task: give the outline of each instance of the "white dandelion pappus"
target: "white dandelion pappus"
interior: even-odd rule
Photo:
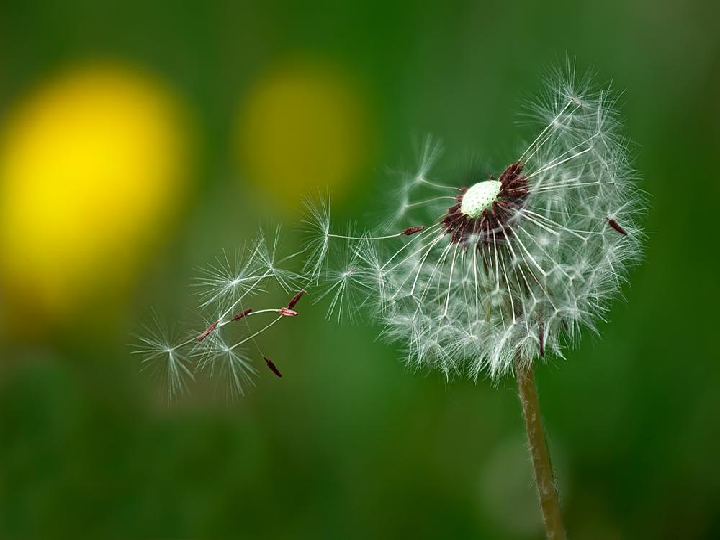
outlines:
[[[319,194],[318,200],[308,199],[303,200],[305,215],[302,223],[309,239],[304,250],[307,256],[303,270],[304,274],[309,275],[310,281],[317,283],[323,271],[329,245],[330,225],[330,204],[329,197]]]
[[[137,336],[140,342],[132,352],[142,356],[141,365],[141,371],[150,371],[165,389],[168,401],[174,396],[187,390],[188,385],[194,378],[191,362],[182,346],[178,346],[174,335],[160,324],[157,315],[155,315],[153,325],[145,327],[145,334]]]
[[[386,338],[405,345],[409,364],[419,367],[436,367],[446,374],[461,372],[475,379],[483,372],[496,379],[513,370],[514,361],[529,364],[549,351],[561,356],[564,343],[574,343],[581,328],[595,329],[595,321],[604,317],[609,299],[618,294],[629,265],[639,260],[642,234],[635,220],[643,208],[643,196],[636,186],[610,88],[594,90],[590,76],[578,79],[570,68],[548,79],[546,93],[533,107],[533,117],[542,125],[535,138],[499,175],[476,179],[460,188],[430,179],[431,166],[440,156],[440,145],[428,137],[424,145],[417,174],[407,177],[399,191],[401,201],[389,220],[397,234],[356,237],[357,260],[366,267],[358,273],[372,289]],[[327,204],[314,210],[319,227],[315,245],[325,246],[312,263],[314,268],[323,268],[328,242],[337,237],[329,232]]]
[[[224,383],[224,392],[227,400],[233,400],[245,394],[245,389],[255,385],[254,377],[259,373],[253,365],[245,348],[228,344],[221,332],[211,332],[205,341],[197,344],[191,354],[196,360],[196,370],[209,372],[210,378],[216,381],[217,387]]]

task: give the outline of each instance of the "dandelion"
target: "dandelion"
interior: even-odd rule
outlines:
[[[196,374],[203,372],[216,382],[217,389],[224,385],[223,393],[229,401],[245,394],[246,389],[253,386],[258,370],[254,367],[248,350],[253,347],[272,372],[279,376],[280,371],[262,352],[257,338],[284,319],[298,316],[297,305],[305,293],[301,286],[307,279],[291,268],[293,263],[299,264],[301,252],[283,256],[280,252],[280,227],[271,236],[260,231],[255,239],[240,250],[232,261],[225,253],[203,271],[196,284],[200,301],[200,311],[205,313],[205,323],[202,330],[188,331],[183,338],[173,339],[157,324],[139,337],[140,344],[134,352],[142,355],[142,366],[155,369],[167,389],[167,396],[169,400],[188,389],[188,384],[194,380]],[[273,290],[289,297],[287,305],[259,308],[260,296],[268,296]]]
[[[595,331],[597,321],[605,318],[609,300],[619,293],[629,265],[639,260],[642,236],[636,220],[643,207],[643,197],[637,188],[610,88],[595,89],[591,76],[579,77],[569,67],[554,72],[546,81],[546,92],[531,105],[531,118],[541,125],[534,139],[494,174],[467,177],[461,184],[440,182],[431,176],[432,166],[441,154],[441,145],[429,137],[423,145],[417,171],[403,179],[396,208],[387,215],[388,234],[336,235],[330,232],[328,203],[317,206],[310,212],[315,228],[313,269],[329,268],[333,241],[349,242],[367,291],[372,291],[363,302],[371,302],[382,323],[385,337],[404,346],[408,363],[417,368],[437,368],[448,377],[458,373],[476,379],[483,373],[494,381],[511,372],[517,377],[548,537],[564,538],[554,481],[541,424],[532,365],[550,354],[562,357],[564,345],[575,343],[583,327]],[[329,291],[340,290],[337,274],[330,272]]]

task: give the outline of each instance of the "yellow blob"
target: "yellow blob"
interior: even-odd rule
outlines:
[[[0,280],[15,309],[55,318],[69,316],[88,301],[118,298],[134,271],[142,251],[156,239],[181,194],[185,137],[178,104],[153,80],[143,74],[121,68],[96,67],[73,71],[50,82],[18,106],[3,123],[0,133]]]
[[[297,207],[302,196],[330,188],[335,199],[341,198],[350,182],[358,176],[367,162],[369,151],[368,115],[362,97],[348,78],[330,67],[311,64],[290,65],[270,73],[259,81],[252,90],[241,112],[239,125],[241,153],[250,181],[256,182],[267,194],[286,207]]]

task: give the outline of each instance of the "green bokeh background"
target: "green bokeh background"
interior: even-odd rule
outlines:
[[[232,405],[201,390],[170,406],[160,403],[153,382],[140,370],[127,345],[154,305],[163,313],[186,313],[195,268],[246,239],[258,220],[288,219],[250,198],[232,152],[232,131],[239,97],[267,67],[303,55],[339,65],[364,85],[378,142],[371,166],[337,210],[340,218],[367,214],[388,184],[381,169],[411,156],[410,134],[430,132],[444,139],[450,164],[475,151],[501,158],[513,139],[520,99],[538,88],[542,69],[568,54],[626,91],[621,100],[628,134],[636,143],[636,164],[649,197],[647,253],[597,337],[586,335],[577,349],[537,370],[542,406],[561,489],[566,523],[572,539],[720,539],[720,357],[717,346],[719,293],[717,221],[720,191],[714,160],[720,151],[720,12],[716,2],[655,0],[551,3],[414,3],[364,2],[279,3],[29,1],[0,3],[0,112],[47,74],[84,60],[114,59],[153,71],[192,105],[203,141],[198,154],[194,192],[172,234],[148,260],[122,315],[89,314],[103,331],[60,330],[29,339],[4,332],[0,348],[0,537],[39,537],[444,538],[541,539],[542,533],[513,380],[446,383],[440,375],[409,373],[394,348],[375,341],[376,327],[327,324],[320,309],[305,311],[273,344],[286,365],[282,381],[263,371],[255,391]]]

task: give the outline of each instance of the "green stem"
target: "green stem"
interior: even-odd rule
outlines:
[[[541,418],[537,390],[532,363],[527,363],[517,359],[515,363],[515,369],[520,399],[522,407],[538,492],[542,514],[548,540],[565,540],[566,536],[561,514],[559,500],[549,453]]]

